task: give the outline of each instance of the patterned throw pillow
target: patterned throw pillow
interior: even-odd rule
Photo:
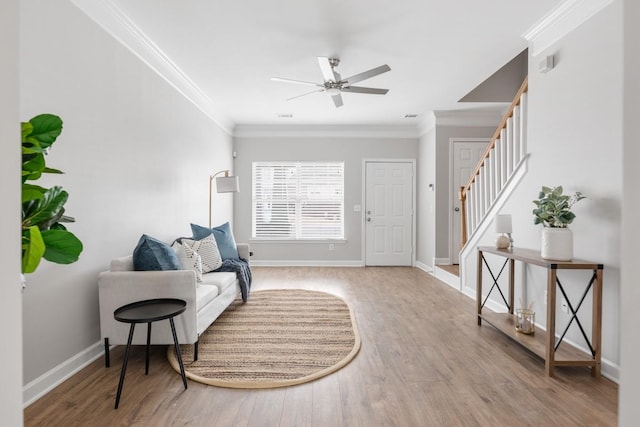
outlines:
[[[188,246],[200,255],[202,263],[202,272],[207,273],[218,269],[222,264],[222,259],[215,239],[213,235],[210,235],[200,240],[182,239],[182,244]]]
[[[202,282],[203,267],[202,266],[201,256],[188,245],[175,242],[172,246],[176,252],[181,265],[183,270],[191,270],[195,272],[196,276],[197,282]]]

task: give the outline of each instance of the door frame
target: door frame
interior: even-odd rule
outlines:
[[[448,206],[449,214],[448,216],[449,230],[448,234],[449,240],[448,244],[449,248],[449,264],[451,264],[454,258],[454,250],[459,250],[459,248],[453,248],[453,243],[454,239],[453,235],[454,225],[454,205],[459,189],[454,189],[454,144],[459,142],[466,143],[484,143],[489,144],[492,138],[451,137],[453,138],[449,138],[449,189]]]
[[[415,268],[416,260],[416,237],[417,211],[416,207],[417,195],[416,182],[417,184],[416,158],[404,158],[363,158],[362,163],[361,208],[360,212],[361,234],[361,260],[362,266],[366,266],[366,226],[365,221],[366,199],[366,190],[367,186],[366,173],[368,163],[411,163],[412,167],[412,225],[411,249],[412,253],[411,258],[411,266]]]

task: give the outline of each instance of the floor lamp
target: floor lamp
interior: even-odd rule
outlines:
[[[212,213],[212,193],[213,181],[215,177],[216,183],[216,192],[220,193],[239,192],[239,180],[237,176],[229,176],[230,170],[222,170],[210,176],[209,181],[209,226],[211,229]],[[217,176],[223,174],[225,175],[220,177]]]

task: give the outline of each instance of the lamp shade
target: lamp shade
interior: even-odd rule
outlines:
[[[494,221],[495,232],[500,233],[512,233],[512,216],[509,214],[501,214],[495,216]]]
[[[239,181],[238,176],[225,176],[223,177],[216,177],[216,189],[217,193],[239,192]]]

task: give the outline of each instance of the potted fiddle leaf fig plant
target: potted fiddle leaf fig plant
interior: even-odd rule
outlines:
[[[62,120],[58,116],[50,114],[41,114],[21,123],[22,147],[22,274],[31,273],[36,270],[42,258],[58,264],[68,264],[77,261],[83,248],[81,241],[62,224],[75,222],[74,218],[66,215],[64,206],[68,199],[68,193],[59,186],[48,188],[30,183],[39,179],[43,173],[61,174],[61,171],[46,166],[45,156],[62,131]]]
[[[541,224],[544,226],[541,237],[541,254],[542,258],[563,261],[570,261],[573,256],[573,237],[572,230],[567,227],[575,220],[575,215],[571,210],[572,206],[579,201],[585,198],[580,192],[576,192],[571,195],[563,194],[563,187],[559,186],[551,188],[544,185],[538,195],[538,199],[532,202],[537,206],[532,212],[534,216],[534,224]]]

